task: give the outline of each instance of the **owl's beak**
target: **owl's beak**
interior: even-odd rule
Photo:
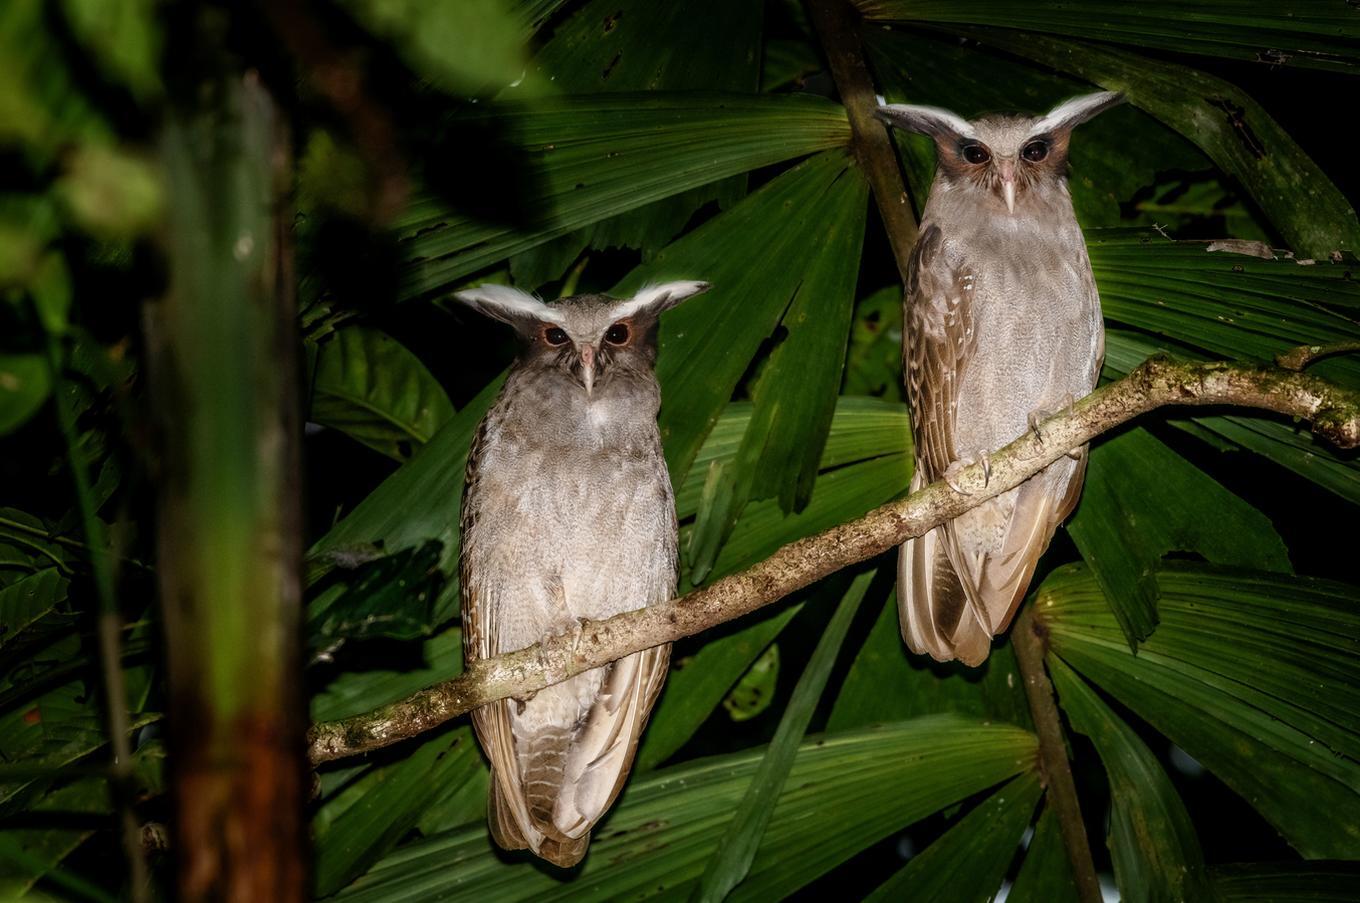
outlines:
[[[999,160],[998,167],[1001,175],[1003,195],[1009,214],[1014,214],[1016,187],[1016,163],[1011,160]]]
[[[596,348],[592,345],[586,345],[580,346],[581,372],[581,379],[588,396],[592,393],[595,376]]]

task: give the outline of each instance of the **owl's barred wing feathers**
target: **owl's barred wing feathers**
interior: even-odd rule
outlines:
[[[921,233],[911,259],[905,303],[904,375],[910,405],[916,467],[911,486],[912,492],[942,477],[957,455],[954,442],[958,384],[975,349],[970,302],[974,276],[966,267],[946,259],[941,229],[931,224]],[[938,528],[902,546],[899,562],[899,606],[902,635],[913,652],[928,653],[940,660],[960,658],[981,660],[989,649],[991,634],[981,628],[970,606],[970,597],[949,559],[947,528]]]
[[[1076,504],[1085,467],[1084,450],[1077,461],[1062,459],[1026,483],[903,545],[899,557],[899,603],[902,634],[910,649],[944,661],[956,659],[977,666],[988,656],[992,636],[1006,629],[1055,530]],[[966,260],[950,259],[940,227],[932,224],[923,231],[913,254],[906,295],[905,381],[911,406],[916,462],[912,491],[945,476],[949,466],[957,461],[959,394],[978,351],[973,306],[976,275]]]

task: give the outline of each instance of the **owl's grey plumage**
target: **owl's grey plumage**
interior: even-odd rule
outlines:
[[[1104,331],[1097,290],[1065,180],[1071,129],[1122,99],[1118,93],[1102,92],[1068,100],[1041,117],[990,115],[971,121],[937,108],[905,105],[883,106],[879,115],[894,126],[931,136],[937,148],[937,168],[913,253],[904,300],[904,368],[915,443],[913,490],[953,474],[964,464],[980,461],[1095,387],[1104,354]],[[977,666],[988,656],[992,637],[1006,629],[1058,524],[1072,511],[1079,497],[1086,461],[1084,447],[1021,485],[900,547],[898,592],[902,634],[912,651]]]
[[[581,619],[600,619],[672,598],[677,584],[677,530],[673,496],[656,422],[661,394],[653,373],[658,315],[708,286],[699,282],[678,282],[646,288],[628,300],[586,294],[548,304],[515,289],[490,284],[456,294],[457,299],[516,328],[522,348],[494,405],[482,421],[470,452],[462,507],[460,566],[465,657],[469,662],[522,648],[577,628]],[[641,732],[667,673],[669,646],[643,651],[540,691],[525,700],[501,700],[473,711],[473,725],[493,770],[487,816],[494,839],[505,849],[527,849],[559,866],[572,866],[585,855],[592,827],[613,802],[630,769]]]

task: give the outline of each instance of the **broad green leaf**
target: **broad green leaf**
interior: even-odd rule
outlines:
[[[1170,0],[1131,4],[1110,0],[1074,4],[1060,0],[1040,0],[1019,5],[1001,0],[961,4],[945,0],[853,0],[866,18],[874,21],[943,24],[967,24],[1061,35],[1082,39],[1255,62],[1272,66],[1300,66],[1354,74],[1360,73],[1360,20],[1341,4],[1294,2],[1263,4],[1246,0],[1203,0],[1191,6]]]
[[[99,0],[65,0],[62,4],[64,14],[75,36],[91,53],[101,68],[111,77],[125,86],[143,103],[158,98],[163,90],[160,74],[163,39],[160,22],[157,17],[157,0],[121,0],[112,4]]]
[[[684,4],[656,3],[651,0],[591,0],[559,24],[529,66],[530,77],[569,94],[713,91],[753,94],[757,87],[763,4],[749,0],[693,0]],[[649,256],[677,235],[697,209],[714,200],[728,208],[745,194],[746,177],[738,176],[672,196],[564,236],[512,259],[511,269],[517,284],[533,287],[557,278],[584,248],[636,247]]]
[[[1113,47],[1074,43],[1041,35],[998,30],[968,31],[993,46],[1059,69],[1110,90],[1124,91],[1129,101],[1196,143],[1223,171],[1241,183],[1294,250],[1301,255],[1326,260],[1336,250],[1360,251],[1360,222],[1351,203],[1283,127],[1278,124],[1250,94],[1227,81],[1186,66],[1133,54]]]
[[[911,441],[908,412],[902,404],[878,399],[841,396],[838,400],[820,465],[823,471],[886,456],[892,456],[910,461]],[[677,516],[683,521],[696,515],[707,468],[714,461],[728,461],[735,455],[748,424],[752,408],[750,402],[733,402],[726,407],[705,440],[688,474],[676,491]]]
[[[1355,862],[1327,861],[1313,861],[1304,863],[1259,863],[1219,866],[1211,869],[1217,893],[1224,903],[1349,903],[1360,898],[1360,865]]]
[[[0,354],[0,435],[12,432],[30,419],[45,402],[51,390],[51,374],[46,360],[39,354]]]
[[[428,635],[434,626],[431,611],[442,582],[438,572],[441,551],[439,543],[432,541],[360,565],[348,580],[328,587],[308,605],[306,633],[308,646],[313,652],[323,651],[328,655],[346,641],[382,638],[397,640],[412,640]]]
[[[857,575],[837,606],[796,685],[773,737],[758,765],[712,859],[707,864],[694,898],[701,901],[723,901],[745,878],[772,817],[775,803],[784,786],[804,735],[818,704],[847,632],[874,575],[870,570]]]
[[[1079,899],[1069,859],[1057,818],[1051,806],[1045,805],[1035,829],[1019,872],[1007,898],[1007,903],[1076,903]]]
[[[315,721],[334,720],[365,712],[397,700],[440,681],[455,677],[462,669],[462,646],[461,631],[455,626],[423,641],[420,657],[408,669],[347,670],[312,697],[310,705],[311,718]]]
[[[76,627],[76,614],[58,608],[66,599],[69,581],[54,567],[48,567],[0,587],[0,664],[9,665],[14,655],[31,650],[33,645],[51,637],[55,632]]]
[[[449,732],[441,732],[397,760],[373,768],[318,809],[314,822],[315,850],[315,894],[326,897],[340,889],[389,851],[416,825],[425,809],[440,798],[435,792],[475,779],[482,770],[481,759],[470,728],[465,726]],[[340,810],[333,816],[330,809]]]
[[[772,335],[803,280],[816,278],[818,256],[807,252],[819,244],[826,229],[834,224],[851,233],[864,216],[864,183],[851,159],[842,149],[823,153],[778,176],[737,205],[677,241],[631,272],[612,292],[625,298],[647,283],[676,278],[702,279],[713,284],[712,290],[667,313],[661,320],[657,374],[664,396],[659,422],[673,484],[681,483],[705,437],[764,341]]]
[[[525,64],[522,38],[523,20],[512,12],[509,0],[343,0],[341,5],[377,37],[389,41],[411,67],[440,88],[459,95],[485,92],[523,77]]]
[[[447,578],[435,602],[432,619],[436,626],[454,615],[458,606],[457,562],[460,501],[467,455],[475,430],[499,391],[502,380],[496,379],[452,418],[434,437],[328,532],[314,546],[310,553],[314,557],[356,546],[380,542],[388,554],[436,540],[442,544],[440,570]]]
[[[1198,839],[1185,806],[1152,752],[1124,722],[1100,700],[1099,696],[1060,659],[1050,658],[1048,664],[1063,707],[1074,729],[1092,740],[1102,761],[1110,784],[1111,808],[1107,841],[1122,899],[1134,903],[1169,900],[1203,900],[1212,898]]]
[[[1299,345],[1360,338],[1360,324],[1322,305],[1360,304],[1360,286],[1345,278],[1346,268],[1327,265],[1301,266],[1289,260],[1268,261],[1240,254],[1209,252],[1206,242],[1170,242],[1154,232],[1142,230],[1098,230],[1087,234],[1087,243],[1106,319],[1197,348],[1214,357],[1271,361],[1276,354]],[[1360,385],[1360,360],[1341,356],[1320,362],[1309,370],[1352,385]]]
[[[450,832],[399,848],[338,896],[345,901],[492,900],[498,901],[573,899],[586,895],[594,899],[685,898],[695,884],[760,761],[763,748],[697,761],[633,780],[606,821],[597,828],[589,856],[569,882],[523,858],[507,864],[493,850],[483,826]],[[855,733],[810,738],[803,743],[746,881],[733,892],[731,900],[777,900],[820,876],[874,842],[943,807],[1035,766],[1036,745],[1033,735],[1014,727],[980,724],[950,717],[921,719]]]
[[[723,700],[723,706],[733,722],[747,721],[757,717],[768,709],[774,700],[780,672],[780,654],[778,642],[772,642],[751,665]]]
[[[823,66],[817,49],[807,40],[780,38],[767,38],[764,47],[760,84],[761,91],[769,92],[792,86],[801,87],[804,78],[821,70]]]
[[[813,256],[790,244],[776,251],[779,269],[750,268],[733,279],[725,300],[763,295],[776,302],[791,298],[780,319],[777,342],[752,389],[753,412],[732,466],[721,471],[711,509],[703,507],[689,543],[691,579],[699,583],[707,576],[721,547],[750,499],[777,498],[783,511],[801,510],[809,499],[839,390],[863,236],[868,188],[855,166],[838,177],[834,190],[809,212],[818,217],[816,238],[794,227],[792,241],[816,241],[821,251]],[[700,326],[689,333],[698,342],[717,343],[719,335]],[[725,268],[708,277],[720,286],[729,269]],[[734,324],[729,320],[722,335],[731,342]],[[689,345],[686,350],[689,356],[704,345]],[[670,267],[682,266],[672,259]]]
[[[892,103],[905,102],[942,106],[969,117],[1002,110],[1024,110],[1041,114],[1066,98],[1091,91],[1089,84],[1013,58],[996,54],[947,36],[906,33],[896,30],[868,29],[865,36],[886,98]],[[1071,143],[1069,186],[1078,220],[1086,229],[1123,224],[1122,206],[1167,170],[1205,170],[1211,162],[1191,144],[1146,113],[1127,105],[1106,112],[1078,128]],[[925,203],[934,173],[934,141],[924,136],[892,130],[904,157],[911,194],[919,209]]]
[[[1008,643],[994,648],[986,662],[978,668],[968,668],[957,663],[941,664],[927,657],[910,654],[902,640],[895,592],[889,591],[866,639],[856,655],[837,694],[825,729],[830,733],[920,716],[948,712],[998,719],[1028,727],[1030,722],[1014,655]],[[896,578],[896,554],[890,552],[890,578]]]
[[[845,395],[869,395],[900,403],[904,396],[902,384],[902,289],[894,283],[874,292],[857,303],[854,311],[842,391]]]
[[[995,897],[1043,791],[1036,772],[1025,772],[1001,787],[992,796],[980,803],[922,852],[865,898],[866,903],[882,903],[911,899],[927,900],[990,901]]]
[[[696,653],[673,661],[672,669],[639,746],[635,767],[638,772],[651,770],[669,759],[686,743],[721,703],[733,684],[801,609],[802,603],[779,606],[773,613],[754,617],[749,624],[739,622],[733,632],[716,637],[705,636],[700,638],[703,644]]]
[[[1169,423],[1215,445],[1230,443],[1229,447],[1251,450],[1350,501],[1360,503],[1360,463],[1351,456],[1343,456],[1326,444],[1313,438],[1306,426],[1263,415],[1243,414],[1187,417],[1181,412],[1168,412]],[[1160,347],[1143,335],[1121,330],[1107,330],[1105,376],[1118,379],[1152,355],[1165,352],[1169,347]]]
[[[1174,551],[1195,552],[1210,562],[1291,573],[1288,551],[1268,518],[1140,427],[1106,437],[1092,448],[1079,510],[1066,527],[1106,595],[1132,649],[1152,632],[1157,622],[1155,567],[1163,555]]]
[[[395,225],[411,263],[399,292],[405,298],[451,289],[458,280],[509,256],[595,222],[732,175],[846,144],[850,135],[842,107],[817,98],[786,96],[751,96],[699,93],[679,95],[623,94],[556,98],[533,103],[480,104],[458,122],[468,129],[500,128],[528,159],[528,169],[519,178],[542,188],[534,194],[542,220],[523,229],[452,214],[431,200],[416,200]]]
[[[102,746],[105,740],[97,696],[88,693],[83,681],[76,681],[47,692],[33,701],[0,714],[0,761],[54,769],[76,762]],[[22,804],[26,789],[44,787],[45,781],[29,777],[0,782],[0,814],[6,814],[16,803],[16,796]]]
[[[38,168],[51,163],[58,153],[74,145],[109,140],[109,126],[79,86],[76,75],[68,65],[61,41],[48,25],[48,4],[37,2],[14,2],[0,5],[0,143],[11,147],[17,144]]]
[[[445,392],[421,361],[398,341],[376,330],[354,326],[339,329],[332,338],[318,347],[309,420],[337,429],[397,461],[407,460],[414,449],[426,443],[455,412]]]
[[[108,783],[102,778],[84,778],[48,793],[28,810],[28,819],[35,823],[30,826],[6,825],[0,833],[0,875],[0,899],[17,899],[29,894],[37,883],[95,833],[95,827],[109,811]]]
[[[1305,857],[1360,857],[1360,751],[1360,612],[1357,587],[1330,581],[1166,561],[1158,572],[1160,626],[1133,656],[1094,578],[1083,565],[1056,570],[1038,590],[1035,612],[1048,630],[1052,651],[1080,674],[1163,733],[1249,802]]]

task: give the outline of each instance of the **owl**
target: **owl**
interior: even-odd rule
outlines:
[[[910,264],[904,302],[904,377],[911,409],[915,456],[912,490],[939,479],[953,480],[959,469],[986,457],[1095,388],[1105,351],[1099,296],[1065,180],[1071,129],[1122,100],[1118,93],[1101,92],[1070,99],[1042,116],[990,115],[971,121],[939,108],[907,105],[881,106],[879,116],[893,126],[932,137],[938,164]],[[1006,629],[1057,526],[1076,506],[1085,472],[1086,448],[1057,461],[1025,483],[900,546],[898,593],[902,634],[912,651],[977,666],[988,656],[992,637]]]
[[[676,282],[644,288],[627,300],[584,294],[547,304],[517,289],[487,284],[454,296],[479,312],[510,325],[518,335],[520,352],[496,401],[482,421],[469,455],[461,514],[460,576],[465,658],[470,663],[576,630],[583,619],[596,620],[673,598],[677,580],[677,527],[673,496],[657,426],[660,392],[653,370],[659,314],[709,287],[703,282]],[[669,646],[639,652],[528,696],[491,703],[472,712],[475,731],[492,767],[488,819],[492,836],[504,849],[527,849],[560,867],[574,866],[586,853],[592,828],[612,804],[629,773],[640,736],[668,670]]]

